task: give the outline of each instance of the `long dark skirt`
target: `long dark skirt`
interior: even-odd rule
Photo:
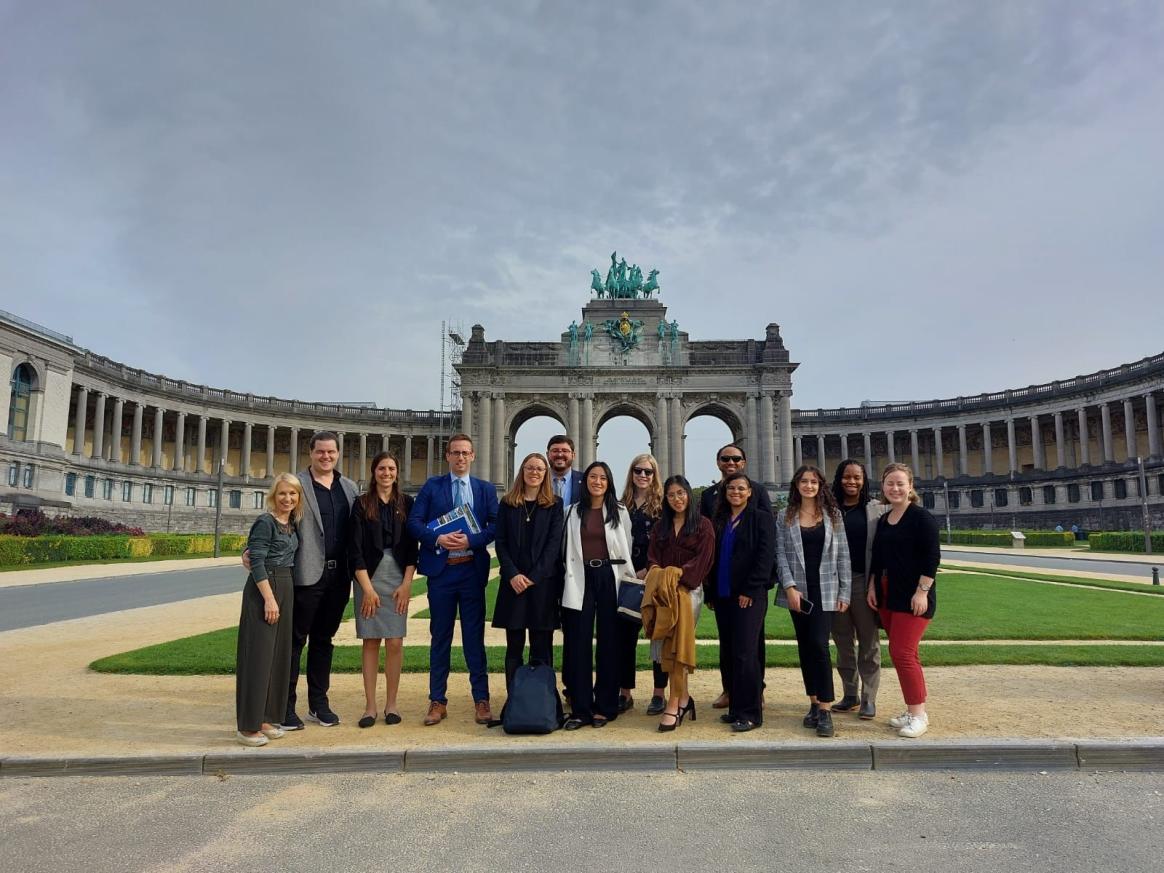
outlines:
[[[243,593],[239,628],[236,667],[236,715],[238,731],[257,732],[264,722],[277,725],[284,720],[288,702],[293,616],[293,584],[290,568],[270,568],[270,582],[280,613],[279,621],[272,626],[264,620],[264,600],[253,579],[248,577]]]

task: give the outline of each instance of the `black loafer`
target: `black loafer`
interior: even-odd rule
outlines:
[[[571,716],[563,723],[563,729],[567,731],[572,731],[577,730],[584,726],[586,723],[582,718]]]
[[[634,707],[634,701],[633,696],[628,696],[620,695],[618,702],[618,711],[620,714],[628,711]]]
[[[733,713],[728,712],[720,715],[719,717],[720,721],[726,724],[730,725],[737,721],[737,717]]]
[[[598,729],[607,726],[609,719],[605,718],[596,718],[598,717],[592,719],[591,724],[592,728]]]
[[[732,722],[731,729],[734,732],[747,732],[759,727],[759,725],[746,719],[737,719]]]
[[[393,725],[401,723],[402,717],[398,714],[394,712],[385,712],[384,719],[386,725]]]
[[[359,728],[370,728],[375,725],[377,720],[375,715],[365,715],[359,719],[358,724],[357,722]]]
[[[832,712],[849,712],[858,708],[860,702],[856,696],[845,695],[840,701],[832,704]]]
[[[803,718],[802,723],[805,728],[815,729],[817,725],[820,711],[818,703],[812,703],[810,709]]]
[[[645,711],[647,715],[651,715],[652,716],[661,714],[664,710],[666,706],[666,701],[661,695],[653,695],[651,700]]]
[[[876,716],[876,707],[872,702],[866,701],[861,703],[858,715],[861,720],[873,720]]]
[[[832,737],[836,734],[830,710],[821,709],[818,713],[818,718],[816,726],[816,733],[818,737]]]

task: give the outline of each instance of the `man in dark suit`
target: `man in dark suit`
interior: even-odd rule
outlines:
[[[450,438],[445,451],[450,473],[429,478],[417,496],[407,522],[408,532],[421,542],[417,571],[426,576],[430,616],[430,702],[424,725],[436,725],[447,716],[447,683],[454,626],[459,610],[464,656],[468,666],[477,724],[485,724],[492,720],[484,639],[485,619],[485,587],[489,576],[490,558],[487,546],[494,539],[498,505],[496,490],[492,484],[468,475],[475,456],[471,437],[459,432]],[[470,507],[481,529],[479,533],[466,534],[462,532],[437,534],[426,525],[465,503]]]
[[[571,506],[581,498],[584,490],[582,472],[572,469],[575,456],[575,446],[572,438],[564,434],[552,436],[547,445],[547,456],[551,470],[551,485],[556,496],[562,499],[564,509],[567,513]]]
[[[747,461],[745,451],[737,444],[727,444],[719,449],[716,460],[717,465],[723,477],[745,470]],[[722,477],[720,482],[714,484],[703,491],[700,501],[700,512],[705,518],[713,519],[718,503]],[[754,509],[758,508],[771,514],[772,510],[771,501],[766,489],[749,477],[751,492],[748,506]],[[729,706],[729,695],[726,686],[722,693],[711,705],[715,708],[725,708]],[[766,648],[762,633],[759,650],[760,674],[763,677],[766,661]],[[773,584],[775,584],[775,566],[773,572]]]

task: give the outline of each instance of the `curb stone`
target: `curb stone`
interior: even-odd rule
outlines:
[[[696,743],[672,745],[643,744],[614,747],[585,747],[558,745],[430,748],[406,750],[320,750],[297,752],[255,750],[199,755],[102,757],[12,757],[0,759],[0,779],[43,776],[297,775],[317,773],[357,773],[534,771],[543,772],[612,770],[670,772],[693,770],[934,770],[1069,770],[1164,771],[1164,737],[1129,740],[1041,740],[1011,739],[965,742],[789,743]]]

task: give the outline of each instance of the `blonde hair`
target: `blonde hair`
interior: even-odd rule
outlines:
[[[650,466],[654,472],[650,484],[647,488],[647,494],[643,509],[650,518],[659,518],[662,512],[664,492],[659,467],[656,459],[649,453],[643,453],[634,457],[629,465],[621,501],[628,510],[634,507],[635,489],[633,471],[634,467],[646,464]]]
[[[921,505],[921,500],[914,488],[914,476],[910,467],[903,463],[897,462],[888,464],[883,470],[880,481],[883,484],[888,475],[895,472],[902,472],[907,476],[909,483],[909,489],[908,498],[910,502],[915,505]],[[882,504],[889,504],[882,488],[882,492],[880,500]]]
[[[302,518],[304,504],[304,497],[302,485],[297,476],[291,473],[285,472],[277,475],[267,492],[265,504],[267,511],[273,514],[277,511],[275,503],[275,495],[280,485],[285,483],[291,485],[296,493],[298,498],[296,506],[291,513],[290,521],[295,524]]]

